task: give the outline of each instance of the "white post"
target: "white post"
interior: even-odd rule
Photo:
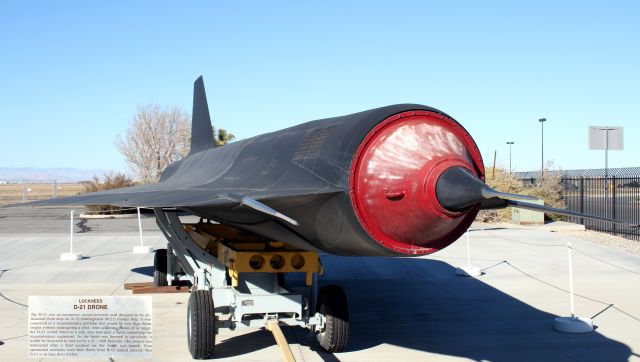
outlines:
[[[469,268],[471,267],[470,256],[470,245],[469,236],[469,232],[467,229],[466,233],[467,251],[467,267]]]
[[[140,208],[141,207],[137,207],[137,213],[139,229],[140,242],[140,246],[144,246],[143,243],[143,238],[141,221]]]
[[[70,210],[70,249],[69,254],[73,254],[73,235],[74,217],[74,209]]]
[[[137,207],[137,214],[139,230],[140,245],[138,246],[134,246],[133,249],[133,253],[138,253],[142,254],[154,252],[154,248],[151,246],[144,246],[142,229],[141,216],[140,207]]]
[[[482,272],[477,268],[471,266],[470,251],[470,244],[469,229],[466,232],[466,239],[467,261],[467,266],[463,267],[456,267],[456,275],[466,277],[474,277],[481,276]]]
[[[570,305],[571,317],[556,317],[554,320],[554,328],[560,332],[571,333],[587,333],[593,331],[593,319],[582,317],[578,317],[575,315],[574,302],[573,280],[572,263],[572,252],[571,241],[566,244],[568,248],[569,276],[569,283]]]
[[[570,303],[571,317],[575,319],[574,298],[573,283],[572,262],[572,251],[571,244],[569,241],[567,244],[568,248],[569,270],[569,285]]]
[[[60,256],[60,260],[67,261],[79,260],[83,258],[81,253],[74,253],[73,250],[73,245],[74,223],[74,212],[73,208],[70,212],[70,248],[68,253],[62,253]]]

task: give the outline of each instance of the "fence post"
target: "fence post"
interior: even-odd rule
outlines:
[[[580,213],[584,213],[584,177],[580,177]],[[585,222],[584,218],[580,218],[580,224],[584,225],[586,223]]]
[[[616,196],[616,188],[617,190],[616,183],[616,178],[614,175],[612,178],[612,219],[617,220],[616,205],[617,207]],[[617,235],[617,224],[614,223],[612,226],[613,233]]]

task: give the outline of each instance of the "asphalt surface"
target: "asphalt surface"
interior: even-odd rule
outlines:
[[[466,265],[466,245],[464,237],[448,248],[430,257],[410,258],[354,258],[323,256],[325,271],[320,283],[335,283],[344,287],[348,297],[352,331],[347,352],[331,355],[322,352],[312,336],[303,328],[283,328],[295,357],[300,361],[584,361],[640,361],[640,256],[547,231],[497,228],[481,230],[472,228],[470,233],[472,264],[485,272],[480,278],[455,277],[455,267]],[[87,258],[73,262],[58,261],[59,254],[68,250],[68,209],[0,208],[0,350],[0,361],[27,361],[27,300],[29,295],[128,295],[122,284],[151,280],[153,254],[131,254],[131,247],[138,242],[137,219],[87,220],[83,229],[76,227],[74,241],[77,250]],[[186,344],[186,294],[154,295],[154,361],[191,361]],[[280,361],[281,356],[270,333],[260,329],[241,328],[234,331],[222,329],[217,336],[216,359],[240,361]],[[572,242],[577,316],[594,318],[597,329],[592,333],[577,335],[559,333],[553,330],[553,317],[569,315],[567,252],[565,243]],[[159,247],[166,244],[152,217],[145,217],[142,224],[145,243]]]

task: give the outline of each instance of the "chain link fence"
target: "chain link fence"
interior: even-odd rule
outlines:
[[[84,185],[81,183],[59,183],[55,180],[31,180],[9,181],[0,180],[0,205],[6,205],[45,199],[68,196],[76,195],[84,193]]]

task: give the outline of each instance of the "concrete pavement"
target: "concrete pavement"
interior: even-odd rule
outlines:
[[[471,228],[472,265],[483,269],[485,274],[477,279],[455,277],[455,267],[466,265],[466,245],[463,238],[448,248],[429,257],[413,258],[360,258],[323,256],[326,272],[320,282],[343,285],[348,296],[352,328],[347,352],[331,355],[321,352],[313,337],[301,328],[283,328],[296,359],[307,361],[469,361],[616,361],[639,360],[640,346],[640,256],[555,233],[535,229]],[[0,209],[0,357],[1,361],[27,361],[27,300],[29,295],[127,295],[123,283],[151,280],[153,254],[132,254],[130,248],[138,243],[136,219],[88,220],[91,231],[74,234],[76,249],[88,258],[73,262],[58,261],[59,254],[68,250],[67,209]],[[186,294],[154,295],[154,361],[191,361],[186,344]],[[259,329],[239,329],[235,331],[221,330],[217,338],[216,359],[240,361],[280,361],[281,356],[270,333]],[[577,315],[594,318],[597,331],[582,335],[561,334],[553,330],[553,317],[569,315],[566,243],[569,239],[574,247],[574,266]],[[150,216],[143,223],[146,243],[161,248],[165,242]]]

